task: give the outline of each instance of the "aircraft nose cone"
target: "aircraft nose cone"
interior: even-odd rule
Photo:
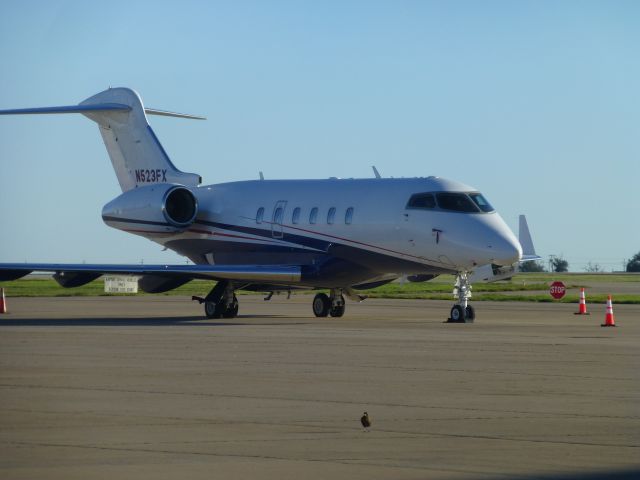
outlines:
[[[512,234],[510,235],[500,236],[493,241],[490,246],[492,253],[492,263],[503,266],[511,265],[517,262],[519,262],[522,256],[522,248],[518,240]]]

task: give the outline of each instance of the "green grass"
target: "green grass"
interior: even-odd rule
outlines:
[[[585,284],[603,282],[612,283],[637,282],[640,291],[640,275],[620,274],[565,274],[534,273],[516,275],[512,280],[493,283],[477,283],[473,285],[473,301],[516,301],[578,303],[578,289]],[[39,278],[30,277],[25,279],[1,283],[8,297],[42,297],[129,295],[133,294],[104,294],[104,284],[100,278],[84,286],[72,289],[61,288],[53,279],[47,277]],[[416,283],[405,283],[395,282],[364,292],[371,298],[423,299],[453,300],[452,287],[455,278],[450,275],[445,275],[428,282]],[[195,280],[163,295],[206,295],[213,285],[211,281]],[[561,301],[553,300],[548,293],[549,284],[555,280],[563,281],[569,291]],[[615,303],[627,303],[640,304],[640,293],[613,295]],[[607,295],[597,294],[589,294],[589,303],[604,303]],[[141,292],[136,295],[148,295]]]
[[[514,281],[524,280],[534,282],[551,282],[557,280],[563,281],[564,283],[571,282],[580,283],[589,282],[596,283],[604,281],[612,283],[618,283],[635,282],[640,284],[640,274],[636,273],[568,273],[519,273],[514,277]]]
[[[104,292],[104,282],[100,279],[95,280],[83,286],[75,288],[68,289],[60,287],[55,280],[48,278],[34,278],[29,278],[6,282],[1,282],[0,287],[4,288],[8,296],[15,297],[51,297],[86,296],[124,296],[147,295],[143,292],[136,294],[109,294]],[[213,283],[201,280],[195,280],[162,295],[206,295],[211,288]]]

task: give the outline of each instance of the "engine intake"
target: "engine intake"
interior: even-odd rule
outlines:
[[[192,224],[197,214],[197,202],[192,192],[184,187],[174,187],[165,193],[164,203],[162,207],[165,217],[170,224],[179,227],[185,227]]]
[[[198,210],[197,198],[186,186],[171,184],[154,184],[126,191],[104,206],[102,212],[102,217],[106,224],[112,227],[137,233],[161,233],[182,231],[190,226],[195,220]]]

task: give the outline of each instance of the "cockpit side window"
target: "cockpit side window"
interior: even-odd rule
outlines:
[[[419,193],[411,196],[407,204],[407,208],[420,209],[432,209],[436,207],[436,202],[433,194],[429,193]]]
[[[441,192],[436,194],[438,206],[442,209],[452,211],[470,213],[478,213],[479,209],[473,201],[464,193],[459,193]]]
[[[469,196],[476,205],[484,212],[490,212],[494,211],[494,209],[489,202],[485,199],[483,195],[479,193],[470,193]]]

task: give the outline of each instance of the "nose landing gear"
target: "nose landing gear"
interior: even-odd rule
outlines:
[[[455,285],[453,290],[453,294],[456,301],[450,312],[450,317],[447,321],[447,323],[472,323],[475,319],[475,309],[470,305],[468,305],[468,301],[472,296],[472,287],[469,282],[467,272],[459,272],[456,277]]]

